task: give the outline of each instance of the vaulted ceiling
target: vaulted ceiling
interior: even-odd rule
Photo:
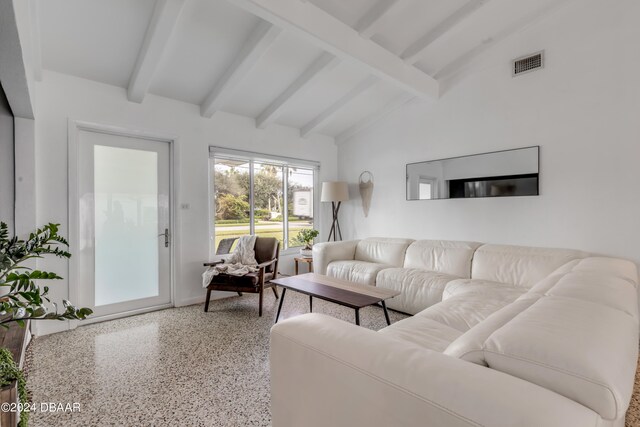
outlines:
[[[47,69],[126,88],[130,102],[143,102],[148,93],[199,105],[204,118],[223,111],[255,118],[256,126],[263,127],[276,123],[301,129],[302,136],[315,132],[345,140],[386,113],[416,96],[438,99],[439,82],[456,73],[491,47],[550,12],[567,0],[137,0],[32,0],[35,35],[41,44],[34,63]]]

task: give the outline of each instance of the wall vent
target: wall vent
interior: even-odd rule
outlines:
[[[512,69],[512,73],[513,77],[540,69],[544,68],[544,52],[542,51],[540,52],[513,60]]]

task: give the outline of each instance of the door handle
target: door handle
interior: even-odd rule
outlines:
[[[169,247],[169,229],[167,228],[165,228],[164,233],[158,235],[160,238],[160,236],[164,236],[164,243],[165,247]]]

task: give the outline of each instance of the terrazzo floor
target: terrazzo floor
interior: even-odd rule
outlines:
[[[72,331],[36,338],[32,341],[28,364],[28,386],[32,393],[32,402],[80,403],[80,410],[76,412],[36,412],[31,414],[30,427],[79,426],[270,426],[270,399],[268,353],[269,334],[278,304],[270,290],[265,296],[263,318],[257,316],[257,294],[211,301],[208,313],[204,313],[202,304],[165,310],[92,325],[82,326]],[[291,291],[286,296],[281,319],[308,312],[308,297]],[[350,322],[354,321],[354,310],[315,299],[314,312],[324,313]],[[361,311],[361,326],[376,330],[386,326],[382,308],[368,307]],[[395,322],[407,316],[390,311],[391,322]]]
[[[257,295],[245,295],[211,302],[209,312],[203,313],[203,304],[165,310],[92,325],[83,326],[72,331],[33,339],[28,352],[28,387],[32,394],[32,402],[80,403],[80,412],[33,412],[29,421],[31,427],[116,426],[270,426],[268,348],[269,334],[278,304],[271,293],[266,293],[263,318],[257,317]],[[308,312],[308,297],[291,291],[287,294],[281,318],[287,318]],[[633,395],[627,415],[626,427],[640,426],[640,360]],[[314,311],[353,322],[353,310],[315,299]],[[361,310],[361,326],[376,330],[385,326],[383,311],[375,306]],[[390,311],[392,323],[407,316]]]

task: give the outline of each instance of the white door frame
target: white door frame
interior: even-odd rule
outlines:
[[[170,282],[170,303],[114,314],[82,320],[82,324],[87,324],[109,320],[171,307],[175,306],[176,296],[176,279],[179,275],[178,268],[179,264],[178,255],[179,234],[176,226],[179,222],[176,205],[178,185],[176,178],[178,165],[176,145],[178,141],[178,137],[159,134],[155,132],[127,127],[103,124],[79,120],[69,119],[68,124],[68,221],[68,228],[70,249],[72,253],[74,249],[79,247],[79,181],[78,177],[79,145],[79,131],[86,131],[165,142],[169,144],[169,194],[171,235],[170,244],[170,265],[171,269]],[[68,298],[74,304],[78,304],[79,290],[79,265],[78,258],[72,256],[69,261]],[[75,329],[81,322],[76,320],[70,320],[68,329]]]

